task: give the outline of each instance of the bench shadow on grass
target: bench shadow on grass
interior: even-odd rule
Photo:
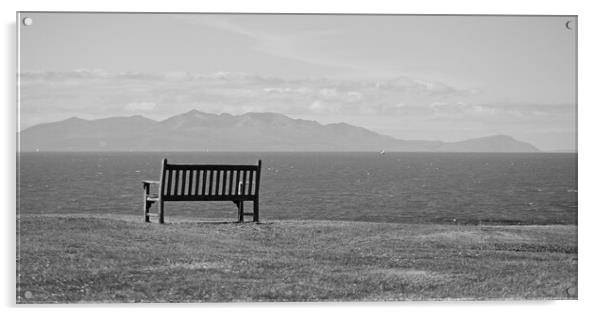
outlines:
[[[246,221],[242,222],[235,220],[210,220],[206,219],[200,220],[184,219],[186,220],[178,219],[172,220],[170,221],[166,219],[165,223],[162,225],[176,225],[199,226],[211,226],[222,225],[226,226],[233,225],[271,225],[275,223],[266,221],[252,222],[254,221]]]

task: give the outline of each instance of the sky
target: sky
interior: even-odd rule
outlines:
[[[140,115],[159,120],[194,109],[212,113],[278,112],[294,118],[312,119],[322,123],[345,122],[401,139],[456,141],[499,134],[504,134],[532,144],[542,150],[576,150],[576,18],[571,16],[456,16],[293,15],[22,13],[20,18],[30,17],[34,24],[26,26],[19,22],[19,61],[20,129],[75,116],[90,119],[118,116]]]

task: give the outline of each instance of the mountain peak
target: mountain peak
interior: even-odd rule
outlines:
[[[242,116],[246,116],[258,119],[274,119],[283,118],[290,119],[289,117],[283,114],[271,112],[249,112],[241,115]]]
[[[481,138],[497,139],[514,140],[515,140],[514,138],[508,135],[500,134],[495,134],[497,135],[493,135],[484,137]]]
[[[172,116],[165,120],[170,120],[176,118],[190,118],[203,119],[207,119],[208,117],[217,116],[216,114],[208,113],[200,111],[196,109],[192,109],[188,111],[183,113]]]
[[[282,114],[270,112],[249,112],[239,116],[244,121],[247,123],[254,124],[284,125],[288,125],[293,124],[294,120],[287,116]]]
[[[155,122],[155,121],[146,117],[142,115],[131,115],[133,116],[125,117],[127,119],[138,121],[146,121]],[[122,118],[120,117],[114,117],[117,118]]]
[[[62,121],[65,122],[76,122],[87,121],[87,120],[80,118],[76,116],[72,116],[74,117],[70,117]]]
[[[445,144],[442,148],[443,151],[479,152],[539,152],[539,149],[529,143],[518,141],[509,135],[498,134],[458,142]]]
[[[179,115],[191,115],[202,114],[207,114],[203,112],[202,112],[197,109],[192,109],[184,113],[183,113]]]
[[[64,121],[37,125],[21,132],[21,150],[28,151],[39,149],[45,151],[216,151],[365,151],[376,152],[384,149],[388,151],[487,152],[534,152],[539,151],[530,144],[518,141],[508,135],[496,135],[452,143],[414,140],[406,141],[379,134],[370,130],[345,123],[323,124],[313,121],[291,118],[282,114],[270,112],[252,112],[240,115],[205,113],[195,109],[158,122],[139,115],[90,120],[73,117]]]

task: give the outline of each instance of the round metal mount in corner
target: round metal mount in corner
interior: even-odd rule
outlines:
[[[33,19],[29,17],[25,17],[24,19],[23,17],[22,23],[23,21],[23,25],[27,26],[31,26],[33,23]]]

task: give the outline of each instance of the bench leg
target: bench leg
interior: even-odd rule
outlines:
[[[238,201],[237,204],[238,208],[238,212],[239,222],[244,222],[244,202],[242,201]]]
[[[164,224],[164,201],[160,200],[158,202],[158,210],[159,224]]]
[[[253,202],[253,222],[258,222],[259,220],[259,199],[255,199]]]
[[[143,216],[145,224],[150,222],[150,218],[148,215],[149,210],[151,205],[151,203],[147,202],[145,196],[143,203]]]
[[[148,215],[147,214],[150,207],[150,203],[147,200],[147,196],[149,195],[150,191],[150,184],[146,183],[143,183],[143,219],[145,223],[151,222],[150,221],[150,219]]]

